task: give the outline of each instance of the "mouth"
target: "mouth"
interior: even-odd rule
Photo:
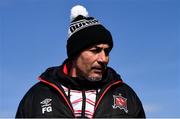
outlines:
[[[103,72],[105,69],[101,67],[92,67],[92,70],[96,73],[103,73]]]

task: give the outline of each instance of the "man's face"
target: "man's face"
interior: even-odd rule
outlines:
[[[76,75],[81,77],[85,77],[85,78],[90,80],[93,81],[101,80],[103,74],[106,68],[109,61],[109,55],[110,49],[108,44],[100,44],[96,45],[87,49],[80,53],[80,54],[77,59],[75,63]]]

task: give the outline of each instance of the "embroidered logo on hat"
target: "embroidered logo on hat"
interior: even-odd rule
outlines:
[[[70,26],[69,31],[68,30],[69,34],[68,32],[69,37],[74,33],[86,27],[94,25],[101,24],[97,21],[99,20],[93,19],[89,19],[91,20],[82,19],[84,20],[75,21],[77,22],[72,22]]]

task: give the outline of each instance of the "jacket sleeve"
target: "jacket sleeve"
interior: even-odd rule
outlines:
[[[137,118],[146,118],[145,113],[143,109],[143,107],[139,112]]]
[[[131,108],[132,109],[134,113],[134,117],[132,118],[146,118],[144,110],[142,103],[140,99],[136,93],[131,87],[126,84],[124,85],[128,87],[125,88],[127,89],[123,91],[126,92],[124,91],[128,91],[127,94],[128,94],[130,99],[131,99],[129,108]]]
[[[23,104],[23,100],[22,100],[19,105],[18,109],[16,113],[16,117],[15,115],[16,118],[21,118],[25,117],[24,109]]]
[[[46,85],[40,82],[40,83],[35,84],[34,86],[30,88],[30,89],[25,95],[20,102],[20,103],[15,116],[17,118],[44,118],[56,116],[57,115],[53,115],[55,111],[55,107],[53,113],[52,111],[48,113],[45,113],[45,115],[42,111],[46,108],[43,108],[41,102],[46,99],[49,98],[53,100],[56,100],[52,94],[51,89],[52,88],[50,88]],[[50,103],[53,104],[50,106],[54,105],[54,103]]]
[[[137,108],[136,117],[137,118],[146,118],[143,106],[141,101],[135,92],[134,93],[136,98],[134,99],[136,99],[136,103],[135,103]]]
[[[15,116],[17,118],[30,118],[34,117],[35,114],[37,109],[39,109],[38,105],[39,101],[36,100],[39,98],[39,97],[41,93],[39,92],[40,90],[40,89],[36,87],[39,87],[39,83],[36,84],[30,88],[26,94],[24,96],[20,102]]]
[[[137,101],[139,109],[138,110],[137,114],[137,118],[146,118],[144,110],[141,102],[137,96],[138,100],[137,98],[138,103]]]
[[[32,104],[33,100],[31,95],[28,94],[30,93],[26,93],[26,94],[20,102],[17,110],[15,118],[26,118],[31,117]]]

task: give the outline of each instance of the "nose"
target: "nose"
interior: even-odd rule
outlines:
[[[98,60],[96,60],[100,63],[107,64],[109,60],[109,56],[106,54],[104,50],[101,50],[103,51],[99,52],[98,56]]]

